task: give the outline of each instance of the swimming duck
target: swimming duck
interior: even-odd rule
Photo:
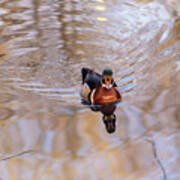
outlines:
[[[116,87],[118,87],[117,86],[112,76],[113,76],[113,73],[111,69],[105,69],[102,73],[102,75],[99,74],[90,69],[86,68],[82,68],[82,85],[81,94],[82,98],[91,104],[100,105],[108,103],[114,103],[120,101],[121,101],[121,97],[120,93]]]
[[[106,129],[109,133],[113,133],[114,132],[116,127],[115,125],[116,117],[114,113],[114,112],[116,108],[116,102],[120,102],[121,100],[121,95],[117,88],[116,82],[115,82],[113,78],[113,74],[112,70],[108,69],[105,69],[102,73],[102,74],[97,73],[92,70],[88,68],[82,68],[81,72],[82,74],[82,86],[81,91],[82,103],[85,104],[92,105],[90,110],[97,111],[101,111],[103,115],[103,121],[106,127]]]

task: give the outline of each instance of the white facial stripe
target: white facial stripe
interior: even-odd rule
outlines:
[[[93,105],[94,103],[94,98],[93,100],[94,97],[95,89],[94,89],[91,94],[90,96],[90,100]]]
[[[112,88],[113,85],[112,84],[106,85],[107,84],[102,84],[102,88],[103,87],[107,89],[108,89]]]

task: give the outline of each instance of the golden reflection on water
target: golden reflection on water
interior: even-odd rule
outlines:
[[[96,7],[92,7],[96,10],[101,11],[105,11],[106,9],[106,7],[104,6],[94,6]]]
[[[95,0],[98,2],[104,3],[106,1],[104,0]]]
[[[107,18],[103,17],[97,17],[96,19],[99,21],[107,21]]]
[[[180,179],[179,160],[179,143],[180,93],[179,89],[180,79],[179,56],[180,52],[178,18],[171,15],[171,7],[179,12],[179,2],[166,1],[129,1],[125,2],[105,0],[87,1],[70,1],[66,0],[58,1],[29,1],[25,0],[7,1],[0,2],[0,86],[0,158],[5,160],[0,161],[0,178],[9,180],[55,179],[59,180],[84,179],[132,180],[137,179],[159,179],[164,178],[175,180]],[[81,82],[80,69],[85,66],[92,68],[99,72],[108,67],[115,71],[115,79],[123,95],[123,102],[117,107],[117,131],[112,135],[107,134],[100,113],[91,112],[88,108],[80,104],[79,89]]]

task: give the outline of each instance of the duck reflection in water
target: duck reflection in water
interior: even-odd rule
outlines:
[[[97,73],[92,70],[88,68],[82,68],[81,72],[82,74],[82,86],[81,90],[82,104],[90,105],[89,106],[92,111],[100,111],[103,115],[103,121],[105,125],[106,129],[108,133],[112,133],[115,132],[116,126],[116,117],[114,113],[117,105],[117,103],[121,101],[121,95],[117,88],[117,86],[113,78],[113,74],[112,70],[108,69],[105,69],[102,73],[102,75],[98,73]]]

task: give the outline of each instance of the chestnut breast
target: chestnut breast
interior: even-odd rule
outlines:
[[[121,96],[117,89],[113,87],[112,88],[108,90],[102,87],[99,87],[95,92],[93,96],[94,102],[94,104],[101,104],[110,103],[117,102],[115,101],[121,100]]]

